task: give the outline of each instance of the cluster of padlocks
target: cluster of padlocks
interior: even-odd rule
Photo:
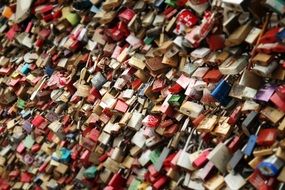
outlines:
[[[112,190],[160,190],[164,189],[225,190],[252,189],[265,190],[285,190],[285,86],[284,82],[285,76],[285,0],[279,0],[73,0],[1,0],[0,6],[0,190],[18,189],[49,190],[97,189]]]

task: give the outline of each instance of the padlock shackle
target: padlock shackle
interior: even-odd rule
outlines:
[[[191,139],[194,131],[194,129],[191,129],[190,135],[188,137],[185,145],[183,149],[183,151],[186,151],[187,150]]]
[[[266,121],[262,121],[262,122],[258,127],[256,132],[255,135],[259,135],[258,134],[262,126],[266,124]]]

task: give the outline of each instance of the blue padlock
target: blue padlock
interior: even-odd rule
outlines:
[[[163,11],[165,9],[166,5],[167,4],[163,1],[165,0],[155,0],[154,5],[154,7],[160,11]]]
[[[261,162],[258,166],[259,171],[264,175],[267,176],[276,176],[284,165],[284,162],[279,158],[275,155],[272,155]]]
[[[256,141],[257,137],[256,135],[250,135],[250,136],[246,145],[243,151],[243,153],[247,156],[251,156],[252,153],[256,145]]]
[[[258,127],[258,129],[257,129],[255,134],[250,135],[248,141],[243,150],[243,153],[247,156],[251,156],[253,152],[256,145],[257,136],[260,129],[264,123],[263,121]]]
[[[281,42],[283,42],[285,39],[285,29],[284,29],[280,31],[279,31],[276,36],[278,41]]]
[[[100,12],[100,9],[94,5],[93,5],[90,10],[92,12],[96,14],[96,13]]]
[[[22,74],[27,75],[29,73],[30,69],[30,65],[26,63],[26,65],[25,63],[21,69],[21,73],[24,73]]]
[[[50,78],[52,74],[53,74],[54,70],[52,67],[48,66],[45,67],[45,72]]]
[[[71,159],[71,151],[69,149],[63,148],[60,150],[61,155],[60,160],[63,162],[68,163]]]
[[[211,93],[211,96],[215,98],[222,106],[227,106],[231,100],[232,98],[228,96],[229,93],[231,89],[231,86],[226,80],[222,79]]]

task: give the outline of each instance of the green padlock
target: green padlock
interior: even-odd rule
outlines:
[[[92,166],[88,168],[84,171],[83,176],[89,179],[94,178],[96,174],[97,169],[96,168],[95,166]]]
[[[20,99],[18,99],[17,102],[17,107],[21,109],[25,109],[26,102],[24,100]]]
[[[185,97],[184,95],[177,94],[173,94],[168,101],[168,102],[171,106],[175,106],[177,107],[181,106],[182,103]]]
[[[139,185],[142,184],[140,183],[142,182],[137,179],[133,179],[128,189],[129,190],[137,190]]]
[[[176,0],[165,0],[165,3],[170,6],[175,7],[176,7]]]
[[[150,155],[150,159],[153,164],[156,163],[161,153],[162,152],[157,149],[156,149],[152,151]]]
[[[144,42],[146,45],[151,45],[154,40],[154,38],[152,37],[145,37]]]

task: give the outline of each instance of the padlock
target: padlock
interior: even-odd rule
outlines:
[[[263,146],[261,147],[256,147],[253,153],[253,154],[255,157],[259,157],[271,155],[273,154],[275,150],[274,147],[270,146]]]
[[[241,110],[242,108],[243,107],[239,106],[235,108],[229,117],[228,121],[227,122],[231,125],[232,125],[236,124],[241,114]]]
[[[252,71],[256,73],[258,75],[264,77],[271,76],[276,69],[277,69],[278,65],[279,64],[275,61],[273,61],[269,64],[264,66],[264,65],[255,64],[253,67]]]
[[[229,151],[232,153],[234,153],[239,147],[243,140],[244,136],[243,134],[239,135],[236,135],[229,144],[228,147]]]
[[[253,27],[246,38],[245,41],[246,42],[251,45],[257,41],[259,34],[260,36],[261,30],[261,29],[254,27]]]
[[[204,150],[202,152],[198,157],[198,158],[195,159],[192,164],[193,166],[193,167],[197,168],[201,168],[206,164],[208,160],[207,157],[210,152],[210,150],[208,149]]]
[[[224,178],[225,182],[230,189],[242,189],[242,187],[246,184],[246,180],[239,174],[235,174],[232,172],[230,173],[226,176]]]
[[[245,23],[247,24],[242,25],[239,27],[231,34],[229,36],[225,41],[225,45],[228,47],[230,47],[239,45],[245,40],[252,28],[251,23],[249,22]]]
[[[248,136],[254,131],[255,127],[257,127],[258,123],[257,121],[258,113],[254,111],[250,112],[244,120],[242,124],[242,129],[244,133]]]
[[[264,122],[262,122],[259,126],[256,132],[255,131],[255,135],[250,135],[247,143],[244,147],[242,151],[243,151],[243,153],[247,156],[251,156],[256,145],[257,136],[261,127],[266,123]]]
[[[168,103],[172,106],[180,107],[185,97],[184,94],[179,95],[181,94],[173,94],[168,101]]]
[[[218,175],[215,175],[209,179],[204,183],[204,186],[208,189],[214,189],[216,190],[222,188],[224,185],[224,177],[222,175],[216,174]]]
[[[259,89],[261,85],[261,77],[260,77],[254,73],[249,71],[245,70],[243,73],[239,82],[239,84],[244,86],[256,89]]]
[[[226,146],[230,139],[229,139],[223,143],[219,143],[210,153],[207,157],[209,161],[211,161],[220,172],[225,173],[226,171],[227,164],[230,160],[232,156],[230,152],[229,151],[228,147]]]
[[[192,118],[196,118],[203,110],[203,106],[194,102],[187,101],[183,103],[182,104],[179,111],[184,114]]]
[[[241,167],[244,163],[244,159],[243,161],[244,155],[240,149],[238,149],[233,155],[233,156],[230,160],[227,165],[227,169],[229,173],[234,172],[239,172],[237,173],[241,172]]]
[[[284,12],[283,7],[284,9],[285,4],[284,6],[284,2],[279,2],[276,4],[277,3],[273,3],[275,2],[271,0],[267,0],[265,4],[271,8],[271,9],[280,14],[283,14]]]
[[[231,87],[229,83],[226,80],[222,79],[211,93],[212,96],[218,101],[219,101],[222,106],[225,106],[230,103],[231,99],[228,95],[230,91]]]
[[[214,128],[218,122],[218,118],[219,119],[217,115],[209,115],[208,117],[207,115],[197,127],[197,131],[206,132],[211,132]]]
[[[217,172],[217,169],[214,164],[210,161],[208,161],[206,165],[199,171],[199,177],[204,181],[208,180],[211,176]]]
[[[285,114],[281,111],[275,108],[270,106],[266,106],[265,108],[260,111],[260,112],[262,115],[263,116],[273,124],[275,125],[281,120],[284,115]]]
[[[284,105],[285,101],[279,96],[277,95],[279,94],[275,93],[271,96],[270,101],[273,102],[280,110],[284,111],[285,109],[285,103]]]
[[[253,63],[259,65],[264,66],[268,66],[271,61],[272,61],[273,57],[270,55],[262,53],[260,53],[256,55],[252,60]]]
[[[128,122],[127,126],[133,129],[138,130],[139,130],[142,125],[143,115],[138,111],[134,111],[131,116]]]
[[[212,133],[217,136],[222,136],[224,138],[228,137],[231,132],[233,128],[230,124],[228,124],[229,117],[221,116],[218,121],[217,124],[217,125],[214,129]]]
[[[258,145],[266,146],[270,146],[273,145],[276,140],[277,136],[277,129],[273,128],[269,128],[265,129],[261,129],[258,134],[257,139],[257,141],[256,139]]]
[[[220,72],[224,75],[235,75],[241,72],[245,67],[248,64],[247,57],[243,55],[239,57],[230,57],[225,60],[219,67]]]
[[[207,67],[198,67],[194,72],[192,75],[192,77],[197,79],[202,80],[206,73],[208,72],[209,68]]]
[[[169,154],[171,150],[170,147],[172,140],[170,140],[167,146],[168,147],[164,147],[159,157],[154,164],[154,166],[156,170],[157,171],[159,172],[162,168],[164,160],[166,159]]]
[[[215,69],[208,71],[203,77],[203,81],[207,82],[208,83],[214,83],[219,82],[222,77],[222,75],[220,71],[216,69]]]
[[[192,119],[192,124],[196,127],[198,127],[201,122],[205,119],[207,115],[210,111],[208,110],[204,113],[200,113],[202,114],[198,115],[198,117],[196,117],[193,121]]]
[[[110,157],[111,158],[116,161],[120,163],[121,162],[123,161],[124,157],[124,147],[120,147],[122,146],[120,142],[119,145],[114,148]]]
[[[192,166],[189,156],[190,154],[186,152],[189,147],[188,147],[194,131],[194,129],[192,129],[190,133],[189,137],[188,137],[183,149],[182,151],[181,149],[180,155],[177,161],[176,165],[183,168],[187,170],[189,170],[193,167]]]
[[[258,166],[259,171],[264,175],[267,176],[276,176],[279,172],[282,167],[283,167],[284,163],[283,161],[274,155],[272,155],[261,162]]]

